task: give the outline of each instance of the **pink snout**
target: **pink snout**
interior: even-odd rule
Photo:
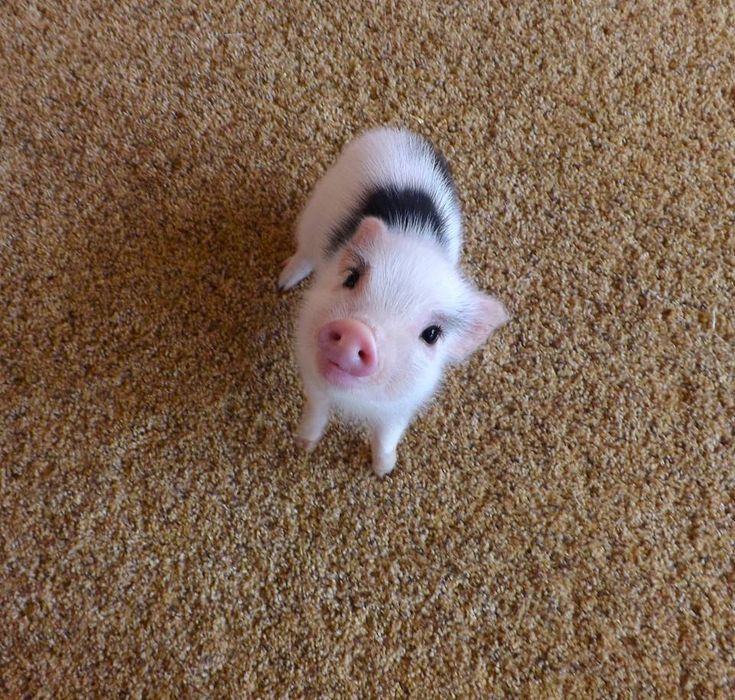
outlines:
[[[318,335],[318,344],[321,356],[331,368],[336,368],[353,377],[365,377],[371,375],[377,369],[377,351],[373,334],[367,326],[359,321],[348,319],[343,319],[330,322],[320,329]]]

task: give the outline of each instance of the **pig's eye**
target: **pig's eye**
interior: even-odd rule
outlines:
[[[420,337],[429,345],[435,344],[441,335],[442,331],[440,327],[436,325],[432,325],[423,330]]]
[[[353,289],[356,285],[359,279],[360,275],[359,271],[354,268],[349,269],[349,274],[343,282],[343,287],[350,289]]]

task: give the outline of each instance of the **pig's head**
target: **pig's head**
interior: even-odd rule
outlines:
[[[322,267],[304,299],[297,330],[297,355],[306,380],[314,382],[331,393],[348,394],[351,400],[372,402],[397,401],[420,403],[429,397],[437,385],[447,364],[464,360],[507,320],[506,310],[499,301],[478,291],[440,251],[435,242],[403,233],[392,236],[380,219],[369,217],[363,220],[349,244]]]

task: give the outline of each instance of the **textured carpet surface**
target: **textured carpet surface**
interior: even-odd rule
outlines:
[[[0,4],[0,696],[480,697],[530,695],[552,697],[732,697],[735,692],[735,379],[735,13],[731,2],[447,3],[194,3],[12,2]],[[371,475],[365,437],[335,426],[312,456],[298,452],[291,440],[302,402],[289,339],[300,292],[275,294],[277,268],[292,249],[292,224],[311,186],[348,139],[368,126],[404,124],[432,138],[452,162],[464,208],[467,237],[464,264],[474,280],[506,302],[514,318],[471,363],[450,373],[440,399],[415,423],[400,448],[398,471],[383,482]]]

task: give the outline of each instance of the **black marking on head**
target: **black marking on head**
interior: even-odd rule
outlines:
[[[329,237],[326,251],[328,255],[332,255],[349,241],[356,232],[362,220],[367,217],[374,217],[383,221],[386,225],[398,228],[415,228],[429,231],[441,245],[446,245],[446,231],[447,223],[438,211],[430,195],[418,188],[375,187],[367,192],[354,212],[333,230]]]

